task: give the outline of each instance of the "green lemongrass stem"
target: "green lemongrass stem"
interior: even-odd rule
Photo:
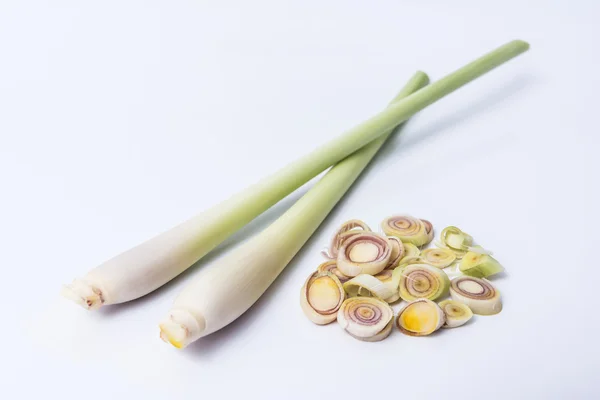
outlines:
[[[161,338],[179,348],[184,347],[196,340],[222,328],[236,319],[255,303],[302,247],[368,164],[393,131],[389,131],[385,136],[374,141],[337,164],[310,190],[277,220],[263,231],[210,267],[201,271],[183,290],[176,299],[166,320],[160,324]],[[391,103],[418,90],[427,84],[429,80],[425,73],[419,71],[406,85]]]
[[[64,287],[62,293],[87,309],[95,309],[103,305],[127,302],[143,296],[163,285],[184,271],[231,235],[293,191],[329,167],[386,133],[424,108],[473,80],[526,51],[530,46],[525,42],[518,40],[507,43],[422,90],[394,104],[380,113],[265,179],[199,215],[111,259],[90,271],[83,277]]]

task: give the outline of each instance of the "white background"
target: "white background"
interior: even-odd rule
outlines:
[[[0,265],[2,269],[1,382],[2,398],[122,399],[194,398],[311,399],[360,398],[590,398],[600,396],[597,295],[600,276],[595,235],[598,135],[600,6],[594,1],[416,1],[247,2],[171,1],[1,1],[0,8]],[[418,114],[401,136],[389,144],[262,299],[236,323],[180,352],[159,340],[157,326],[185,281],[181,278],[141,300],[91,314],[57,296],[61,285],[101,262],[212,205],[378,112],[418,68],[436,79],[513,38],[528,40],[531,51]],[[438,231],[446,225],[458,225],[495,253],[509,272],[494,282],[504,295],[504,311],[495,317],[477,317],[466,326],[424,338],[407,337],[396,331],[385,341],[372,344],[355,341],[335,324],[317,328],[302,315],[297,296],[305,277],[322,261],[319,252],[337,225],[349,218],[362,218],[374,227],[388,214],[407,213],[431,220]],[[224,247],[228,251],[281,214],[310,184],[251,224]],[[218,251],[184,278],[188,278],[226,252]]]

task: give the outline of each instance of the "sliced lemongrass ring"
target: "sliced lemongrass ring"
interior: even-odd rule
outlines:
[[[333,274],[329,272],[314,272],[306,281],[301,291],[301,297],[300,301],[302,310],[309,319],[316,324],[322,325],[330,323],[336,320],[338,311],[345,298],[345,293],[339,279]]]
[[[504,269],[499,262],[489,255],[470,251],[465,254],[459,265],[460,271],[466,275],[481,278],[485,278],[504,271]]]
[[[404,243],[411,243],[417,246],[421,246],[429,242],[429,239],[425,225],[420,219],[409,216],[392,216],[387,218],[382,222],[381,226],[386,235],[397,237]]]
[[[404,250],[404,254],[399,263],[402,263],[405,259],[410,258],[418,257],[419,256],[421,252],[419,248],[413,244],[411,243],[403,243]]]
[[[428,239],[427,243],[426,244],[431,242],[433,240],[434,236],[434,232],[432,223],[430,221],[423,219],[421,219],[422,223],[424,224]]]
[[[370,227],[365,223],[361,220],[353,219],[346,222],[340,226],[332,238],[329,247],[327,251],[322,251],[322,253],[326,258],[335,259],[337,258],[339,250],[343,244],[344,241],[356,233],[360,233],[364,231],[371,231]]]
[[[335,260],[332,260],[324,262],[317,267],[317,272],[330,272],[338,277],[338,278],[342,284],[348,281],[348,280],[352,278],[343,274],[337,267],[337,263]]]
[[[398,238],[394,237],[388,237],[388,241],[391,247],[391,253],[390,260],[386,268],[393,269],[397,266],[404,255],[405,252],[403,243]]]
[[[471,310],[466,304],[453,300],[448,299],[439,303],[440,308],[444,311],[445,317],[445,324],[441,327],[446,328],[451,328],[458,327],[465,324],[467,322],[472,318],[473,314]]]
[[[376,337],[384,332],[387,326],[393,318],[394,313],[391,307],[385,301],[370,297],[354,297],[346,299],[340,308],[337,315],[337,321],[343,329],[357,339],[363,340]]]
[[[454,251],[457,258],[462,258],[472,245],[473,243],[473,238],[469,235],[458,228],[454,226],[450,226],[443,229],[440,235],[440,242],[439,246],[442,247],[448,248],[453,251]]]
[[[430,265],[434,266],[438,268],[445,268],[451,265],[456,260],[456,256],[454,252],[448,249],[438,248],[430,248],[422,251],[420,257],[424,262]]]
[[[361,274],[351,279],[342,285],[348,297],[356,297],[360,296],[367,297],[376,297],[382,300],[385,300],[394,296],[397,292],[397,287],[395,291],[392,286],[371,275]]]
[[[433,300],[447,295],[450,284],[450,281],[445,272],[435,267],[425,264],[412,264],[405,267],[400,270],[401,275],[399,285],[399,292],[400,296],[403,300],[410,301],[422,298]]]
[[[423,336],[431,334],[440,328],[445,323],[445,315],[442,309],[435,303],[427,299],[418,299],[411,302],[400,311],[396,320],[396,324],[398,328],[402,333],[413,336]]]
[[[471,309],[474,314],[483,315],[491,315],[499,313],[502,309],[502,303],[500,293],[488,280],[469,276],[462,276],[452,280],[450,290],[451,299],[464,303]]]
[[[379,280],[388,286],[391,291],[392,291],[392,295],[384,299],[388,303],[394,303],[400,299],[398,288],[401,275],[400,273],[395,273],[395,270],[386,269],[374,276]]]
[[[386,237],[380,235],[372,232],[364,232],[352,236],[345,241],[338,254],[337,267],[344,275],[353,277],[362,274],[375,275],[384,269],[388,264],[391,254],[391,247]]]

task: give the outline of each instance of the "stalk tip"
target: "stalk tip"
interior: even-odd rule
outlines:
[[[423,81],[423,86],[424,86],[430,83],[430,78],[426,72],[419,70],[415,73],[415,77]]]
[[[513,43],[518,44],[524,48],[524,49],[528,50],[530,48],[530,44],[529,43],[525,41],[520,39],[517,39],[513,41]]]
[[[101,290],[81,280],[76,279],[70,284],[64,285],[61,291],[61,295],[69,299],[78,304],[87,310],[92,310],[100,308],[104,302]]]
[[[204,319],[200,320],[193,315],[189,311],[183,310],[171,310],[167,319],[159,324],[160,332],[160,338],[164,341],[179,349],[181,349],[200,338],[201,334],[204,329]]]

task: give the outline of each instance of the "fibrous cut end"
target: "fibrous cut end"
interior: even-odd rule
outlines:
[[[159,325],[160,331],[160,338],[164,341],[179,349],[181,349],[200,338],[201,334],[204,329],[204,324],[200,324],[197,319],[189,312],[185,310],[172,310],[167,318]]]
[[[64,285],[61,291],[61,295],[71,300],[77,304],[88,310],[92,310],[100,308],[104,302],[103,294],[101,290],[81,280],[76,279],[70,284]]]

